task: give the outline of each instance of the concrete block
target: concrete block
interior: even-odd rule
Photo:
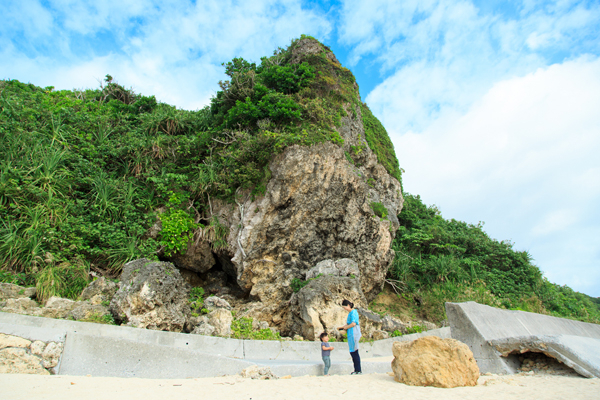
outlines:
[[[89,374],[93,376],[116,377],[131,377],[161,379],[184,378],[207,377],[238,374],[243,369],[253,364],[244,360],[207,354],[194,350],[165,346],[110,337],[95,336],[77,333],[69,333],[66,338],[65,347],[58,374],[65,375],[83,376]]]
[[[600,357],[598,343],[600,339],[600,325],[521,311],[503,310],[472,302],[464,303],[446,303],[446,312],[450,325],[452,337],[468,345],[473,352],[481,373],[489,372],[501,374],[515,373],[518,366],[515,355],[508,355],[512,351],[527,351],[527,345],[534,351],[544,351],[544,345],[550,354],[585,376],[593,375],[600,378]],[[554,353],[548,349],[553,349]]]
[[[0,333],[4,333],[27,338],[31,340],[54,341],[63,341],[66,333],[77,333],[102,337],[118,338],[143,343],[186,349],[198,350],[206,354],[211,354],[229,357],[244,358],[244,346],[242,340],[152,330],[120,326],[47,318],[7,313],[0,312]]]
[[[526,336],[498,339],[490,341],[489,344],[493,347],[504,357],[512,352],[522,353],[530,351],[543,353],[553,357],[560,361],[577,372],[581,375],[589,378],[600,377],[600,340],[592,338],[586,337],[567,335],[558,335],[554,336]]]

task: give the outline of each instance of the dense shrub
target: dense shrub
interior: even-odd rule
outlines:
[[[405,194],[404,208],[398,217],[401,224],[393,244],[397,255],[389,272],[391,278],[397,281],[396,285],[417,298],[422,315],[439,320],[444,318],[443,303],[447,301],[461,301],[474,300],[485,304],[542,313],[594,322],[600,322],[600,311],[587,297],[565,286],[558,286],[546,280],[527,252],[514,250],[511,242],[490,239],[482,228],[483,224],[473,225],[454,220],[445,220],[435,206],[428,207],[416,196]]]

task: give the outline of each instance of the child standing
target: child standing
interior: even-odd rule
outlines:
[[[335,349],[328,344],[329,338],[327,333],[323,332],[320,336],[321,342],[322,357],[324,364],[324,375],[330,375],[328,374],[331,364],[330,355],[330,351]]]

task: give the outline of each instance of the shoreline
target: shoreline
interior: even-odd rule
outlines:
[[[528,397],[535,399],[566,399],[572,400],[600,398],[600,379],[543,374],[535,375],[522,374],[512,375],[481,375],[476,386],[447,389],[431,387],[414,387],[395,382],[391,375],[378,373],[355,376],[344,375],[322,376],[306,376],[274,380],[254,380],[235,375],[211,378],[167,379],[115,378],[83,376],[0,374],[0,384],[3,400],[29,400],[33,398],[71,400],[88,399],[136,399],[145,400],[176,399],[180,400],[204,398],[213,399],[263,399],[267,400],[300,399],[330,399],[334,397],[349,399],[387,398],[434,399],[454,400],[465,399],[490,400],[521,399]]]

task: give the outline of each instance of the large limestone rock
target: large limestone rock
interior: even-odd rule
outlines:
[[[119,284],[119,289],[110,303],[110,310],[117,321],[124,322],[128,325],[143,328],[181,332],[185,326],[186,320],[190,317],[191,311],[188,303],[189,287],[184,281],[179,272],[171,263],[150,261],[146,259],[139,259],[128,263],[123,266],[123,270]]]
[[[288,335],[299,333],[305,338],[311,340],[317,340],[322,332],[328,332],[331,336],[340,337],[337,327],[345,324],[348,313],[341,307],[341,303],[345,298],[354,303],[355,307],[360,306],[366,306],[367,302],[362,292],[358,279],[346,277],[324,276],[312,281],[291,297],[290,304],[290,310],[288,326],[288,330],[283,332]]]
[[[265,197],[253,199],[249,195],[235,206],[223,203],[217,212],[228,219],[225,224],[229,226],[228,249],[239,286],[264,303],[279,301],[290,296],[289,283],[294,278],[304,278],[309,270],[323,260],[351,259],[357,261],[362,291],[369,297],[374,297],[380,290],[394,253],[391,248],[392,236],[398,225],[394,217],[401,209],[402,200],[398,182],[387,173],[372,154],[360,169],[349,163],[342,148],[329,142],[310,147],[292,146],[274,159],[270,166],[272,175]],[[391,221],[381,219],[374,214],[370,204],[376,200],[388,207]],[[366,179],[372,179],[376,184],[371,188]]]
[[[463,386],[475,386],[479,377],[479,370],[472,353],[468,346],[463,343],[453,339],[444,339],[434,336],[427,336],[408,342],[394,342],[392,347],[394,358],[392,364],[395,380],[399,382],[414,386],[431,386],[449,388]]]
[[[285,331],[289,312],[288,300],[293,294],[290,284],[293,279],[305,279],[307,272],[324,260],[353,259],[357,265],[357,277],[364,297],[369,301],[379,293],[394,255],[391,244],[399,224],[397,218],[403,203],[401,184],[386,171],[366,142],[360,106],[350,102],[342,105],[344,111],[337,131],[343,140],[343,145],[326,142],[310,146],[290,146],[272,159],[269,165],[270,177],[264,196],[252,196],[249,190],[236,192],[235,203],[213,200],[211,211],[229,231],[226,248],[215,253],[219,265],[251,300],[260,304],[251,315]],[[325,53],[333,73],[332,80],[344,73],[334,55],[314,39],[302,38],[293,49],[292,63],[300,63],[312,55]],[[377,216],[373,209],[373,203],[378,203],[387,209],[387,217],[383,219]],[[358,97],[358,88],[355,84],[353,89]]]

